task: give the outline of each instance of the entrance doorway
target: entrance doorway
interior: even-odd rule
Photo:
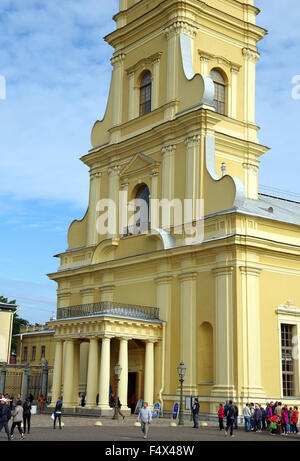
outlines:
[[[134,411],[138,400],[137,393],[137,378],[138,374],[130,372],[129,374],[128,372],[128,405],[131,409],[131,414],[134,414]]]

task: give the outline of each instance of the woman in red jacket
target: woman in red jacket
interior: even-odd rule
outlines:
[[[220,404],[218,412],[219,424],[220,431],[222,431],[224,428],[223,419],[224,421],[224,409],[222,404]]]
[[[292,425],[291,426],[291,432],[297,434],[299,432],[297,426],[299,413],[298,411],[298,407],[296,406],[294,406],[294,409],[291,420]]]

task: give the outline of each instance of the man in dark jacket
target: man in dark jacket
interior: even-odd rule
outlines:
[[[227,434],[230,427],[230,436],[233,437],[234,437],[233,432],[234,425],[234,421],[236,416],[236,410],[235,406],[232,401],[229,401],[229,405],[227,409],[227,415],[226,413],[227,421],[225,432],[225,436],[227,436]]]
[[[199,412],[200,406],[197,398],[195,398],[192,407],[193,420],[194,424],[193,428],[198,428],[199,426]]]
[[[11,416],[11,412],[10,408],[7,404],[7,402],[5,398],[2,398],[0,401],[0,433],[2,430],[4,426],[5,430],[5,431],[8,437],[8,441],[10,441],[11,440],[10,433],[8,426],[8,421],[10,420]]]

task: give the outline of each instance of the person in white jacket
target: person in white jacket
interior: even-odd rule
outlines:
[[[243,414],[245,423],[245,431],[248,432],[250,431],[251,425],[250,423],[251,413],[249,406],[249,404],[247,403],[243,410]]]
[[[152,420],[152,413],[148,406],[148,404],[147,402],[143,402],[143,406],[140,410],[137,420],[140,421],[141,421],[141,427],[142,431],[144,434],[144,438],[146,438],[148,437],[149,425],[151,424]]]

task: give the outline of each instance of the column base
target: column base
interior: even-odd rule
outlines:
[[[258,399],[265,399],[266,397],[266,395],[262,387],[260,386],[242,386],[241,392],[241,396],[244,400],[244,398],[252,400],[252,401]]]
[[[236,390],[234,385],[216,385],[212,387],[211,395],[212,397],[221,398],[227,400],[229,400],[235,397],[236,397]]]

